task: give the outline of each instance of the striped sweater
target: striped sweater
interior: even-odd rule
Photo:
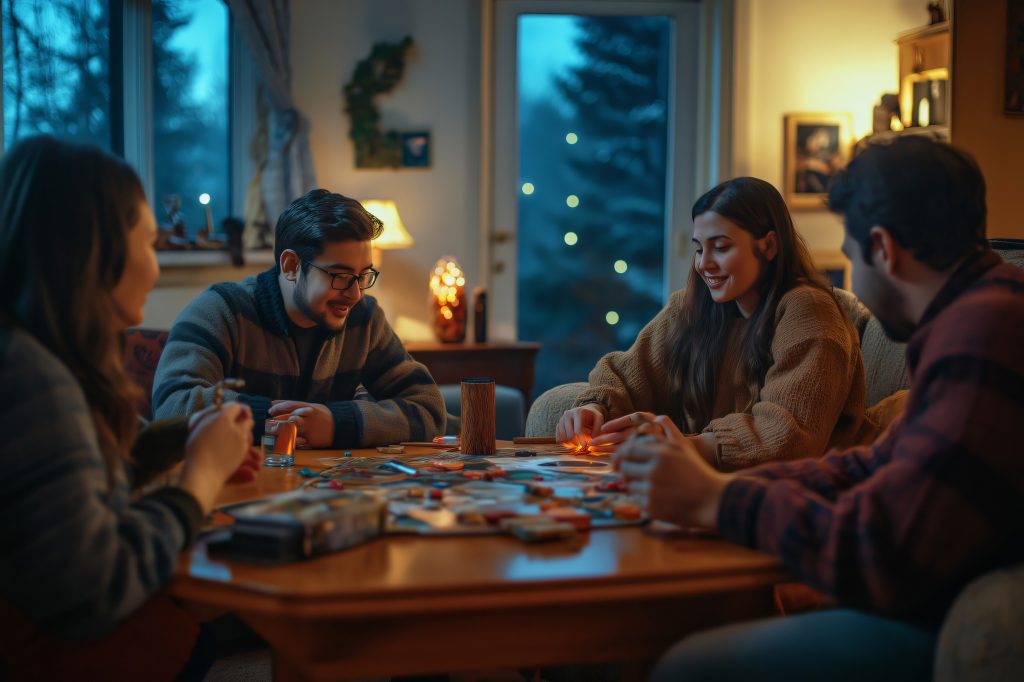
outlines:
[[[973,578],[993,568],[1024,560],[1024,469],[1021,451],[1021,425],[1024,420],[1024,271],[1002,262],[993,251],[984,251],[957,270],[925,312],[906,349],[912,383],[905,413],[871,446],[831,452],[821,459],[769,464],[743,472],[724,489],[717,527],[726,539],[780,556],[798,578],[835,597],[844,605],[938,624],[957,593]]]
[[[148,600],[172,578],[180,553],[197,534],[202,521],[202,511],[192,494],[171,486],[133,500],[136,471],[127,466],[115,470],[112,490],[85,396],[69,369],[29,334],[9,325],[0,327],[0,428],[3,438],[0,460],[0,547],[4,548],[0,569],[0,604],[13,606],[34,625],[51,634],[74,639],[104,635]],[[155,472],[181,459],[188,425],[180,420],[165,432],[166,449],[174,454],[157,466],[148,457],[158,449],[151,430],[144,431],[137,444],[148,442],[149,446],[132,450],[136,463]]]
[[[213,402],[214,385],[225,377],[241,378],[247,382],[243,393],[225,392],[226,397],[252,406],[257,436],[261,435],[272,399],[297,400],[325,405],[332,413],[335,427],[332,448],[363,447],[408,441],[427,440],[444,432],[445,412],[442,395],[425,367],[411,358],[387,322],[373,297],[364,296],[350,311],[343,330],[327,337],[307,377],[301,376],[298,351],[291,335],[275,267],[237,283],[218,283],[200,294],[180,315],[171,330],[154,378],[153,413],[159,418],[187,415]],[[362,383],[375,401],[353,400],[356,390]]]

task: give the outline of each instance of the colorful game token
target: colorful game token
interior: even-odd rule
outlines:
[[[463,470],[465,466],[463,462],[451,459],[439,459],[431,463],[431,467],[445,471],[459,471]]]

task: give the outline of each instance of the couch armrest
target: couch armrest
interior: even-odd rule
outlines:
[[[939,635],[935,661],[935,682],[992,682],[1019,678],[1024,666],[1024,563],[1006,568],[992,571],[977,578],[960,593],[947,614]]]
[[[553,387],[538,397],[531,407],[526,422],[525,435],[529,437],[537,437],[554,435],[558,421],[566,410],[572,407],[577,396],[590,385],[586,382],[576,382]]]

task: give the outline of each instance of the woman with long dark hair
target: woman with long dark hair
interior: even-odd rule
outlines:
[[[0,167],[0,435],[0,547],[0,618],[5,631],[0,638],[0,669],[12,678],[171,679],[187,669],[200,630],[196,620],[160,592],[173,575],[181,551],[192,542],[225,481],[251,465],[251,413],[239,403],[212,407],[186,421],[157,424],[140,432],[136,408],[140,391],[125,374],[121,359],[124,329],[142,322],[143,304],[159,273],[154,247],[157,229],[138,177],[128,165],[98,149],[38,136],[18,143],[7,152]],[[178,483],[143,494],[138,486],[181,460]]]
[[[852,444],[875,434],[864,419],[865,380],[858,335],[822,276],[816,271],[779,192],[766,181],[742,176],[723,183],[703,195],[693,206],[695,257],[686,288],[672,295],[666,308],[644,328],[629,351],[606,354],[590,374],[588,387],[559,421],[556,438],[587,444],[596,451],[612,449],[644,421],[653,421],[675,438],[688,438],[707,461],[726,471],[773,460],[817,456],[831,446]]]

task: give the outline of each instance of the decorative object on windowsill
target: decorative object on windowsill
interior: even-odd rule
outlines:
[[[785,115],[784,170],[784,196],[790,210],[809,209],[825,209],[824,199],[827,194],[828,183],[834,175],[847,164],[851,147],[851,115],[847,113],[797,113]]]
[[[945,16],[944,3],[936,2],[929,2],[927,5],[927,9],[930,17],[929,24],[937,24],[945,21]]]
[[[1024,115],[1024,0],[1007,0],[1007,12],[1006,23],[1007,27],[1006,46],[1005,85],[1004,113],[1016,116]]]
[[[181,198],[177,195],[164,195],[161,200],[166,219],[166,224],[158,226],[157,249],[172,250],[182,250],[190,248],[185,232],[184,218],[181,212]]]
[[[466,333],[466,308],[464,296],[465,279],[463,271],[454,257],[446,256],[438,260],[430,277],[431,299],[434,332],[439,340],[446,343],[458,343],[464,341]]]
[[[350,117],[350,135],[355,148],[355,167],[360,168],[381,168],[426,167],[430,166],[430,134],[426,132],[401,132],[394,130],[382,130],[379,124],[380,115],[374,103],[374,98],[392,90],[397,86],[403,74],[407,52],[414,44],[410,35],[395,43],[380,42],[374,45],[369,56],[357,63],[352,78],[343,88],[344,110]]]
[[[204,192],[198,198],[199,203],[204,207],[205,219],[205,225],[197,231],[196,237],[194,243],[196,249],[207,250],[220,250],[226,247],[227,239],[226,235],[213,232],[213,224],[212,211],[210,206],[211,196]]]
[[[240,267],[244,265],[243,245],[243,241],[242,237],[244,228],[244,223],[237,218],[227,217],[222,220],[221,225],[221,231],[227,235],[227,246],[233,267]]]

